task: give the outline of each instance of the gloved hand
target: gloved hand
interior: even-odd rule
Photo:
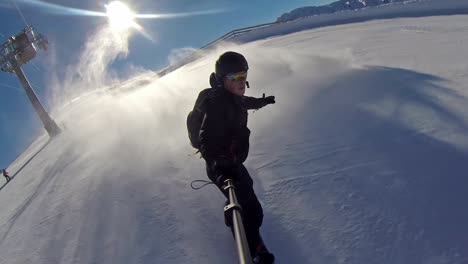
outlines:
[[[219,176],[218,174],[215,184],[220,187],[224,187],[226,184],[226,180],[231,179],[231,177],[229,177],[224,174],[220,174]]]
[[[271,96],[265,97],[265,94],[263,94],[263,98],[262,98],[267,106],[269,104],[274,104],[275,102],[275,96]]]
[[[233,179],[231,178],[235,177],[235,172],[236,164],[232,161],[224,157],[220,157],[214,161],[212,167],[216,175],[216,183],[219,187],[220,186],[224,185],[224,181],[228,179]]]

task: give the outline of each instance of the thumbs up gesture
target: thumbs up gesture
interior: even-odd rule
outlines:
[[[274,104],[275,102],[275,96],[269,96],[265,97],[265,93],[263,93],[263,97],[262,98],[267,106],[269,104]]]

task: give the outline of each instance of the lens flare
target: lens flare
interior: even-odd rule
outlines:
[[[135,27],[135,20],[134,22],[135,15],[133,11],[131,11],[129,7],[123,3],[119,1],[114,1],[105,6],[107,11],[106,14],[109,19],[110,24],[112,29],[119,31],[127,30],[131,27]]]
[[[151,40],[153,39],[145,32],[143,27],[136,22],[135,19],[170,19],[194,16],[198,16],[216,14],[230,11],[227,9],[216,9],[176,13],[162,13],[140,14],[135,13],[125,4],[120,1],[113,1],[106,5],[105,4],[106,12],[102,12],[75,8],[39,0],[15,0],[16,2],[38,7],[48,12],[58,15],[83,16],[102,17],[108,17],[112,29],[118,31],[122,30],[126,31],[133,28],[139,31],[142,35]],[[9,2],[12,0],[0,0],[0,5],[5,2]]]

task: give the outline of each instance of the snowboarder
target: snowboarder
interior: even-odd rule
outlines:
[[[263,209],[253,189],[253,181],[243,163],[247,158],[249,150],[249,141],[250,131],[247,126],[248,110],[261,108],[269,104],[275,104],[275,96],[257,98],[244,96],[246,87],[248,88],[247,76],[249,67],[245,57],[238,53],[230,51],[222,54],[215,63],[215,73],[211,73],[210,80],[211,88],[201,91],[196,101],[194,109],[189,115],[187,122],[189,128],[191,120],[189,116],[193,113],[202,113],[202,120],[198,134],[190,136],[193,147],[198,148],[206,163],[206,169],[209,179],[216,184],[227,198],[227,193],[223,189],[224,181],[229,178],[233,180],[238,201],[242,209],[242,214],[245,231],[249,247],[254,263],[270,264],[274,262],[274,255],[269,252],[263,242],[259,232],[263,219]],[[231,220],[226,218],[226,224],[232,229]]]
[[[11,180],[9,174],[6,170],[6,168],[3,168],[2,172],[4,177],[6,178],[7,182],[7,183]]]

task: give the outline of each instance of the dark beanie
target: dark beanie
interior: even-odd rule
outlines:
[[[249,70],[248,64],[244,56],[235,52],[229,51],[222,54],[217,60],[215,65],[215,69],[216,77],[222,80],[227,74],[241,72],[245,72]]]

